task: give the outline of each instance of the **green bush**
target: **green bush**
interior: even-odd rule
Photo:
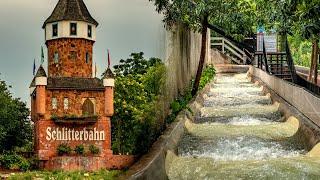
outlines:
[[[78,155],[83,155],[84,153],[84,149],[85,151],[84,145],[77,145],[74,150]]]
[[[96,155],[100,153],[100,149],[96,146],[94,145],[90,145],[89,147],[89,151],[92,152],[90,153]]]
[[[18,173],[12,174],[9,178],[9,180],[31,180],[35,179],[56,180],[101,180],[99,179],[107,180],[111,180],[116,179],[121,175],[122,171],[113,170],[111,171],[105,170],[102,170],[94,172],[74,171],[72,172],[60,171],[31,171],[23,173]]]
[[[202,75],[200,81],[199,88],[200,90],[204,88],[206,85],[207,84],[212,81],[215,75],[215,68],[211,65],[209,65],[205,67],[202,73]]]
[[[71,148],[68,144],[60,144],[57,149],[57,151],[58,155],[62,156],[63,155],[67,155],[71,154],[72,149]]]
[[[176,118],[176,117],[179,113],[181,111],[185,109],[188,109],[191,113],[192,111],[187,106],[190,101],[191,101],[192,97],[191,91],[192,83],[191,83],[189,87],[189,88],[186,89],[183,94],[180,94],[179,97],[174,100],[170,105],[171,110],[171,114],[167,117],[166,122],[168,123],[172,123]]]
[[[179,97],[171,103],[170,107],[172,112],[171,113],[168,117],[167,119],[167,123],[170,123],[174,121],[179,112],[185,109],[188,109],[191,113],[191,108],[190,110],[187,106],[191,99],[192,99],[191,88],[193,85],[193,79],[189,87],[189,88],[186,89],[183,94],[179,95]],[[213,66],[211,65],[209,65],[204,68],[200,81],[199,90],[203,89],[206,85],[207,84],[212,81],[215,75],[215,70]]]
[[[6,168],[4,169],[16,170],[20,170],[25,171],[29,170],[31,165],[30,164],[28,160],[23,157],[16,154],[5,154],[0,156],[0,163],[1,167]]]

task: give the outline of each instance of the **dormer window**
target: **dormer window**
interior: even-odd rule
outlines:
[[[57,24],[52,24],[52,37],[57,37],[58,35],[58,24],[56,23]]]
[[[90,25],[88,25],[88,37],[91,38],[92,38],[92,26]]]
[[[77,23],[70,23],[70,35],[72,36],[76,36],[77,34]]]

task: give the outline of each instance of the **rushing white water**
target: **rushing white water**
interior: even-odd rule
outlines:
[[[205,107],[224,106],[237,106],[247,104],[252,104],[257,105],[255,104],[262,105],[266,105],[271,104],[271,100],[269,96],[256,96],[252,95],[254,96],[244,97],[208,97],[204,102],[203,106]]]
[[[255,84],[251,83],[245,74],[220,74],[212,85],[209,93],[204,96],[204,102],[199,114],[193,122],[189,121],[186,122],[186,133],[178,145],[178,157],[169,152],[167,156],[167,171],[169,179],[188,179],[192,180],[203,179],[293,179],[320,179],[320,157],[316,157],[312,158],[306,154],[306,150],[291,138],[297,131],[299,127],[299,120],[293,117],[285,119],[279,111],[279,104],[271,100],[270,95],[263,95],[263,88]]]
[[[232,138],[233,137],[223,137],[212,139],[207,139],[195,137],[188,135],[186,135],[180,143],[178,150],[180,156],[189,157],[207,157],[211,158],[216,161],[228,161],[251,160],[263,160],[271,158],[286,157],[294,157],[298,156],[302,153],[304,153],[304,150],[298,150],[285,144],[287,142],[281,142],[266,140],[258,138],[252,137],[246,137],[244,136]]]
[[[248,125],[246,126],[255,125],[260,125],[275,124],[275,121],[271,120],[267,118],[259,118],[248,116],[243,116],[241,117],[235,117],[228,119],[227,118],[224,122],[218,121],[217,120],[216,124],[220,124],[237,125],[241,126]],[[279,121],[281,120],[280,118]],[[208,124],[210,124],[209,122]]]

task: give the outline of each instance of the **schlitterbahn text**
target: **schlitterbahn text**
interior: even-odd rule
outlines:
[[[49,126],[46,130],[46,140],[51,141],[51,140],[56,141],[104,141],[105,139],[105,131],[99,131],[95,128],[92,130],[88,130],[85,128],[82,130],[78,130],[67,128],[56,128],[54,129],[50,127]]]

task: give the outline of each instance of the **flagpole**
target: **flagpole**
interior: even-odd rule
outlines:
[[[97,64],[95,62],[95,77],[97,77]]]
[[[41,46],[41,66],[44,62],[44,57],[43,46]]]
[[[110,58],[110,52],[108,48],[108,68],[110,68],[111,61]]]
[[[36,66],[36,61],[34,57],[33,70],[33,76],[35,76]]]

